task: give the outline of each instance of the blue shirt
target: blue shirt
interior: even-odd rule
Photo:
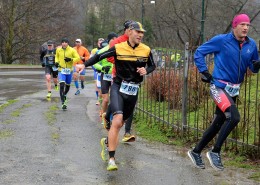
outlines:
[[[194,56],[195,63],[200,73],[201,72],[208,70],[205,60],[205,56],[208,54],[214,54],[214,60],[213,79],[212,83],[214,83],[217,87],[224,88],[226,84],[220,82],[217,80],[221,80],[235,84],[243,82],[246,71],[248,66],[252,72],[258,72],[253,69],[252,60],[259,60],[258,52],[256,44],[254,40],[250,37],[246,37],[245,41],[243,43],[241,48],[240,42],[236,39],[232,32],[227,34],[221,34],[214,37],[210,40],[199,47],[196,51]]]

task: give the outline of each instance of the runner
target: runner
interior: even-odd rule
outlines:
[[[82,64],[87,60],[89,59],[90,55],[88,50],[83,46],[82,47],[82,43],[81,39],[76,39],[75,43],[75,47],[74,48],[78,53],[80,57],[81,60],[78,62],[74,63],[74,66],[77,64]],[[75,94],[76,95],[80,94],[79,86],[78,81],[79,77],[81,81],[81,89],[84,89],[84,85],[85,77],[86,70],[85,69],[80,73],[77,72],[75,67],[74,67],[73,74],[73,78],[75,86],[77,90]]]
[[[96,105],[100,105],[100,102],[102,98],[101,89],[101,79],[100,72],[96,70],[93,66],[91,66],[94,72],[94,80],[96,84],[95,89],[96,94],[97,98],[97,100]],[[97,48],[95,48],[91,50],[91,53],[90,57],[94,56],[99,49],[101,49],[100,43],[101,44],[104,40],[103,38],[99,38],[97,44]]]
[[[80,60],[80,56],[78,54],[76,50],[69,46],[69,41],[67,38],[63,38],[61,42],[62,46],[62,47],[57,49],[56,51],[55,62],[55,66],[58,67],[59,72],[58,74],[60,86],[60,96],[63,110],[67,109],[67,93],[69,92],[70,86],[72,79],[72,75],[73,63],[75,63],[79,61]]]
[[[102,60],[95,64],[94,63],[94,68],[100,71],[101,71],[101,87],[102,99],[102,103],[101,114],[106,112],[108,106],[109,100],[109,91],[111,86],[112,76],[112,72],[113,64],[107,61],[107,59],[106,58]],[[113,33],[108,34],[107,40],[107,44],[108,44],[114,40],[118,36],[117,34],[112,32]],[[100,54],[108,50],[109,48],[109,44],[98,51],[97,53]]]
[[[129,37],[130,30],[129,28],[130,24],[134,21],[130,20],[126,20],[124,24],[124,34],[120,36],[116,39],[112,41],[109,45],[112,47],[116,44],[127,41]],[[130,142],[135,141],[135,136],[131,134],[131,127],[133,118],[133,114],[131,114],[131,116],[126,120],[125,125],[125,132],[124,136],[122,140],[124,142]],[[105,114],[102,115],[102,119],[104,124],[104,126],[108,131],[110,127],[110,118],[112,113],[111,112],[110,106],[108,106],[108,108]],[[116,74],[115,67],[113,67],[112,71],[112,75],[114,78]],[[110,62],[114,62],[114,57],[109,57],[107,60]]]
[[[246,14],[241,14],[234,17],[232,24],[233,31],[231,33],[218,35],[202,45],[196,50],[194,57],[196,66],[197,66],[199,71],[202,75],[202,81],[210,83],[210,93],[216,105],[215,114],[211,125],[204,133],[201,140],[198,143],[193,150],[188,151],[188,155],[196,167],[201,168],[205,168],[205,166],[201,156],[201,152],[210,141],[218,134],[216,142],[211,150],[207,152],[207,157],[212,167],[217,170],[223,170],[224,168],[222,163],[220,154],[222,145],[230,133],[240,121],[240,115],[236,103],[236,99],[239,94],[240,84],[243,82],[248,66],[252,72],[258,72],[260,67],[260,61],[254,61],[259,59],[256,43],[253,39],[247,36],[249,30],[250,20]],[[205,58],[207,54],[211,54],[214,53],[214,66],[213,75],[210,74],[206,65]]]
[[[49,98],[51,98],[52,93],[51,90],[51,75],[52,77],[55,85],[54,89],[58,91],[58,80],[57,78],[58,74],[58,70],[55,66],[54,64],[55,62],[55,54],[56,50],[54,49],[54,45],[53,41],[49,40],[47,43],[47,47],[45,50],[45,48],[41,50],[40,58],[42,66],[43,67],[45,67],[45,74],[46,82],[48,93],[46,97]]]
[[[114,56],[115,58],[114,64],[116,69],[116,75],[113,81],[110,94],[111,109],[113,114],[113,118],[111,127],[108,134],[109,144],[109,160],[107,168],[108,171],[117,170],[118,168],[115,162],[115,151],[117,147],[120,128],[122,127],[124,122],[132,113],[134,109],[137,99],[138,95],[139,84],[143,81],[143,76],[150,73],[155,69],[155,65],[152,56],[150,48],[144,44],[141,43],[144,34],[144,30],[139,22],[132,22],[129,28],[130,28],[129,38],[128,41],[117,44],[104,53],[95,55],[85,63],[85,66],[90,66],[107,57]],[[147,68],[144,67],[148,64]]]

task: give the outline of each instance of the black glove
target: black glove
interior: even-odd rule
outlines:
[[[105,66],[101,68],[103,69],[102,70],[107,74],[109,71],[111,67],[109,66]]]
[[[45,63],[43,63],[45,62],[41,63],[42,67],[45,67]]]
[[[56,65],[54,66],[58,68],[59,67],[59,63],[56,62],[54,65]]]
[[[72,61],[72,59],[67,57],[66,56],[64,60],[66,61],[64,62],[68,62]]]
[[[209,71],[205,70],[207,71],[204,71],[200,74],[202,74],[201,79],[202,81],[206,83],[210,83],[213,78],[211,74],[210,75]]]
[[[260,61],[259,60],[257,61],[258,60],[253,60],[253,66],[254,70],[258,71],[260,68]]]

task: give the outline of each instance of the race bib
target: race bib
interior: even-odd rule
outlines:
[[[103,74],[103,80],[108,81],[112,81],[112,75],[110,74]]]
[[[139,88],[139,84],[135,84],[122,81],[124,82],[121,83],[120,90],[118,90],[122,93],[129,95],[135,95],[133,96],[137,95],[138,90]]]
[[[225,89],[225,90],[231,97],[238,96],[239,95],[240,85],[241,84],[235,84],[227,83]]]
[[[61,74],[68,74],[66,75],[70,74],[71,71],[70,68],[62,68],[61,70]]]
[[[52,69],[53,71],[57,71],[59,69],[55,66],[53,66]]]

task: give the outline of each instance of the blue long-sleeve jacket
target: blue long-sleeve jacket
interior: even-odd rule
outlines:
[[[241,49],[239,41],[235,37],[231,31],[231,33],[218,35],[214,37],[210,40],[199,47],[196,51],[194,55],[195,63],[200,73],[201,72],[208,70],[205,60],[205,55],[214,53],[214,67],[212,75],[213,79],[212,83],[214,83],[217,87],[224,88],[226,85],[217,80],[221,80],[235,84],[243,82],[246,71],[248,66],[253,73],[259,72],[254,69],[252,64],[254,60],[259,60],[257,48],[255,41],[251,37],[246,37]]]

